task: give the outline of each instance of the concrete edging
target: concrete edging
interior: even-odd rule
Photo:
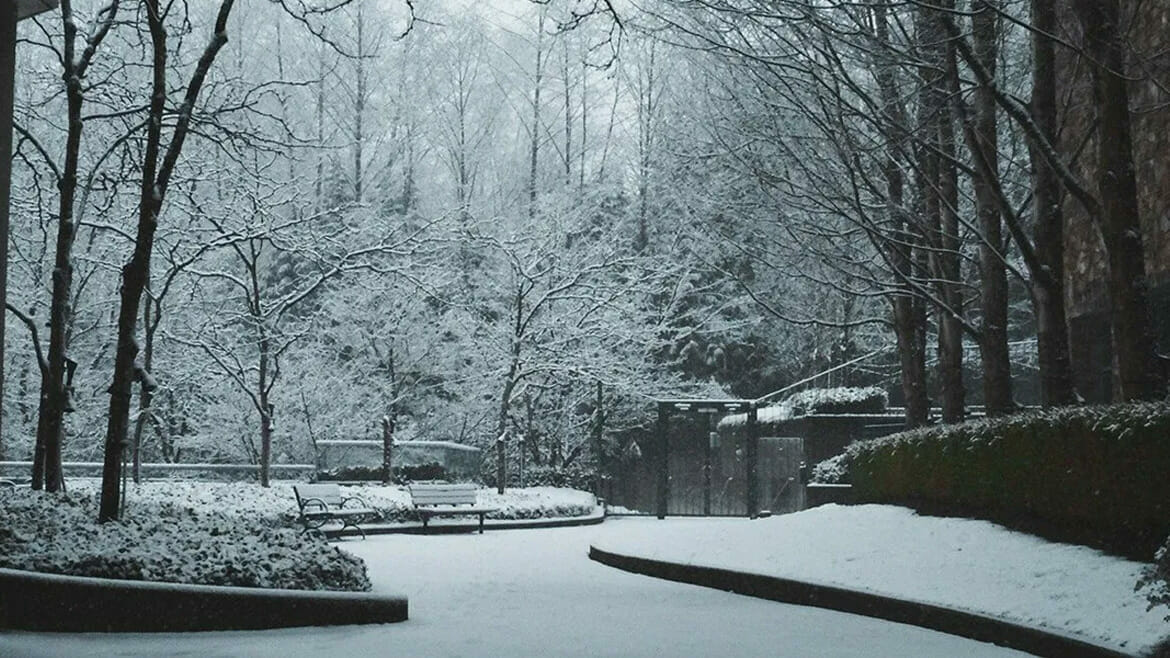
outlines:
[[[70,576],[0,568],[0,628],[63,632],[172,632],[263,629],[291,627],[401,622],[409,618],[407,597],[357,592],[316,591],[199,585]]]
[[[1023,625],[984,615],[919,601],[907,600],[834,586],[705,566],[687,565],[615,553],[591,546],[589,556],[594,561],[633,573],[712,588],[785,603],[818,607],[918,626],[980,641],[988,642],[1042,656],[1057,658],[1119,658],[1132,655],[1062,633]]]

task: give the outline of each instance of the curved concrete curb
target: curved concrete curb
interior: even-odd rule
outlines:
[[[996,618],[937,605],[802,581],[717,568],[680,564],[614,553],[591,546],[589,556],[592,560],[627,571],[674,581],[698,585],[786,603],[819,607],[909,624],[1053,658],[1121,658],[1131,655],[1065,634],[1017,624]]]
[[[71,576],[6,569],[0,569],[0,628],[42,631],[91,632],[163,632],[260,629],[289,627],[399,622],[408,619],[408,603],[406,597],[379,595],[361,592],[309,591],[182,584]]]
[[[594,525],[605,522],[606,514],[602,511],[587,516],[526,519],[485,519],[484,530],[506,530],[555,528]],[[365,524],[361,526],[366,535],[387,534],[447,534],[473,532],[478,529],[478,520],[469,522],[432,522],[425,529],[419,523],[403,524]],[[352,530],[333,530],[325,532],[326,537],[330,539],[346,537],[361,537],[359,532]]]

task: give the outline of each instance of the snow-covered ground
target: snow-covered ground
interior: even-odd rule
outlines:
[[[1170,634],[1169,609],[1163,606],[1150,611],[1143,593],[1134,590],[1145,565],[1105,555],[1089,548],[1049,542],[987,522],[953,518],[921,517],[906,508],[875,505],[853,506],[829,505],[794,514],[756,520],[724,519],[616,520],[609,522],[611,532],[598,540],[597,548],[630,555],[831,584],[969,610],[1073,634],[1130,653],[1141,653]]]
[[[674,524],[639,519],[610,521],[598,526],[534,530],[489,531],[483,535],[389,535],[342,542],[342,547],[366,559],[375,591],[408,595],[411,620],[400,624],[242,632],[179,634],[67,634],[0,633],[0,656],[162,656],[169,655],[226,656],[475,656],[520,658],[530,656],[789,656],[798,657],[1011,656],[1017,652],[928,630],[814,608],[792,606],[626,573],[588,560],[587,553],[590,543],[615,543],[626,535],[642,536],[647,529],[669,530]]]

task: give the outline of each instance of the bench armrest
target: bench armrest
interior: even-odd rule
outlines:
[[[372,509],[370,505],[359,496],[352,496],[348,497],[343,497],[340,507],[344,508],[350,501],[355,501],[358,505],[358,506],[363,508]]]
[[[302,514],[307,511],[314,512],[328,512],[328,506],[321,498],[308,498],[303,500],[299,501],[300,511]],[[311,507],[314,509],[307,509]]]

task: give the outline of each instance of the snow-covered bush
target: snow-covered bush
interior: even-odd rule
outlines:
[[[793,394],[783,403],[790,409],[793,416],[817,414],[879,413],[886,409],[888,397],[885,391],[878,387],[838,387],[809,389]]]
[[[819,463],[814,466],[811,476],[812,483],[827,484],[845,484],[849,483],[849,477],[846,453],[842,453]]]
[[[1165,472],[1170,459],[1170,402],[1060,408],[1023,413],[1001,418],[927,427],[849,445],[841,459],[859,501],[909,503],[949,513],[960,513],[1025,527],[1056,538],[1106,548],[1147,562],[1170,532],[1170,479]]]
[[[762,407],[757,410],[757,421],[761,426],[776,425],[800,416],[816,414],[872,414],[881,413],[886,410],[888,399],[886,392],[878,387],[839,387],[807,389],[794,394],[780,403]],[[722,430],[738,428],[747,424],[747,413],[725,415],[717,425]]]
[[[136,485],[131,484],[127,492],[127,509],[136,516],[165,513],[172,509],[187,510],[198,513],[216,513],[248,523],[255,527],[297,527],[297,510],[291,483],[279,482],[265,489],[253,483],[218,483],[183,481],[146,481]],[[501,497],[494,490],[480,489],[479,502],[500,510],[488,518],[511,519],[586,516],[594,511],[595,502],[591,493],[561,488],[537,487],[524,489],[510,489]],[[396,523],[418,522],[406,487],[370,484],[362,486],[340,486],[342,496],[358,496],[378,513],[377,521]],[[96,495],[99,483],[96,479],[70,479],[71,490]]]
[[[382,478],[382,468],[378,466],[344,466],[317,471],[314,478],[319,482],[340,481],[357,481],[380,482]],[[423,464],[397,466],[393,468],[393,482],[400,484],[423,480],[449,480],[445,467],[436,461]]]
[[[1170,606],[1170,536],[1166,540],[1156,554],[1154,563],[1147,569],[1145,577],[1139,586],[1145,589],[1151,608],[1160,605]],[[1166,616],[1167,621],[1170,621],[1170,616]]]
[[[288,528],[258,526],[237,515],[201,512],[175,505],[162,504],[127,514],[122,521],[96,524],[97,500],[87,491],[51,494],[19,490],[6,494],[0,507],[0,567],[73,575],[197,584],[313,590],[367,591],[371,586],[362,560],[329,545],[322,537]]]

